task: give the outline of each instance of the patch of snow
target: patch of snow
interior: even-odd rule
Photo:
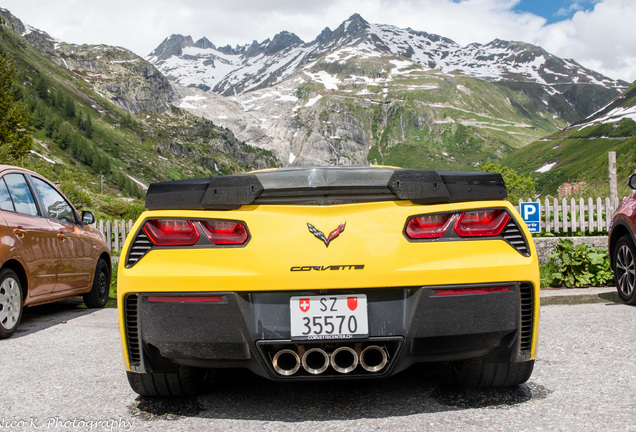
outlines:
[[[139,186],[145,191],[148,190],[148,185],[145,184],[139,180],[128,174],[122,170],[120,168],[120,171]]]
[[[322,95],[318,95],[314,97],[308,100],[308,101],[305,105],[305,107],[310,107],[312,106],[323,97]]]
[[[337,90],[339,84],[342,84],[341,80],[336,75],[332,75],[325,71],[320,71],[317,73],[310,73],[306,71],[304,72],[310,76],[313,81],[323,84],[327,90]]]
[[[48,162],[52,164],[56,164],[57,163],[53,160],[33,150],[30,150],[31,153],[36,155]]]
[[[587,126],[591,124],[606,123],[613,123],[618,122],[624,118],[629,118],[636,121],[636,106],[629,107],[618,107],[612,110],[602,117],[595,119],[591,122],[587,124],[583,125],[583,127]]]
[[[536,170],[534,171],[540,173],[545,173],[549,171],[555,166],[558,164],[555,162],[552,163],[549,163],[544,165]]]
[[[276,100],[279,101],[284,101],[295,102],[299,99],[295,96],[291,95],[282,95]]]

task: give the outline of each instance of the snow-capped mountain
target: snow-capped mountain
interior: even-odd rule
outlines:
[[[463,47],[444,37],[388,25],[370,24],[356,14],[332,31],[326,27],[314,41],[306,43],[290,32],[282,32],[270,39],[245,45],[217,47],[205,37],[195,42],[190,36],[173,35],[162,42],[145,61],[121,47],[65,44],[41,32],[22,27],[16,31],[51,60],[68,70],[82,87],[86,84],[142,122],[175,106],[226,129],[249,148],[258,147],[276,158],[275,165],[338,165],[380,163],[415,168],[472,169],[487,161],[498,161],[515,150],[589,116],[618,96],[625,83],[602,76],[571,61],[555,57],[541,48],[523,43],[497,40],[485,45],[473,44]],[[216,153],[213,141],[209,151]]]
[[[447,73],[455,73],[491,81],[530,82],[547,85],[557,85],[567,83],[594,84],[610,88],[625,88],[627,83],[609,78],[585,68],[574,61],[561,59],[536,46],[524,43],[495,40],[487,44],[474,43],[463,47],[451,40],[434,34],[382,24],[370,24],[356,13],[332,32],[328,27],[313,42],[305,43],[297,36],[288,32],[281,32],[272,39],[236,47],[217,47],[205,38],[195,42],[189,36],[173,35],[166,39],[146,58],[171,80],[185,86],[194,86],[228,96],[275,85],[303,69],[310,69],[318,60],[330,63],[342,62],[351,57],[372,57],[393,55],[428,69],[437,69]]]

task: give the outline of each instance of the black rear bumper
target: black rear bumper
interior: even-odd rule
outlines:
[[[318,295],[326,292],[292,291],[287,292],[151,293],[129,294],[125,300],[126,335],[132,372],[169,372],[177,365],[211,368],[239,367],[249,369],[258,374],[273,379],[334,378],[364,376],[387,376],[404,369],[414,363],[456,360],[486,356],[493,362],[516,362],[530,359],[534,311],[533,290],[529,283],[510,283],[508,292],[437,296],[437,290],[456,287],[419,287],[355,290],[356,294],[367,294],[369,330],[369,339],[338,341],[292,341],[290,337],[290,297],[296,295]],[[273,359],[280,350],[287,349],[301,353],[316,347],[329,354],[339,347],[349,347],[359,354],[370,345],[386,353],[387,364],[378,371],[370,372],[361,367],[344,374],[329,368],[316,376],[302,369],[288,376],[278,374],[273,365]],[[215,296],[215,302],[178,302],[178,296]],[[351,294],[351,290],[329,290],[328,294]],[[171,302],[151,301],[163,296],[171,296]],[[459,288],[479,287],[472,285]]]

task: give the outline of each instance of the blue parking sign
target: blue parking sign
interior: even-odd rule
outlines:
[[[520,211],[522,218],[525,222],[528,228],[531,233],[538,233],[541,231],[540,222],[540,204],[533,202],[529,202],[525,203],[520,203]]]

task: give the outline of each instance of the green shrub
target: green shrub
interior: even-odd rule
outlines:
[[[575,287],[604,286],[612,281],[614,275],[610,267],[608,251],[603,248],[592,247],[585,244],[574,245],[572,240],[564,238],[557,243],[555,251],[551,254],[547,263],[541,265],[541,287]]]
[[[515,205],[518,205],[521,199],[533,198],[536,194],[534,182],[532,178],[528,176],[524,176],[520,174],[515,170],[491,162],[487,162],[480,167],[480,171],[485,172],[501,173],[507,188],[508,194],[508,200]]]
[[[144,206],[142,203],[135,201],[127,202],[119,199],[118,201],[108,202],[101,205],[100,209],[102,212],[115,219],[136,220],[144,210]]]
[[[117,281],[118,263],[116,260],[112,265],[112,275],[110,287],[109,292],[109,297],[112,298],[116,298],[117,292]]]
[[[126,213],[127,209],[126,203],[122,201],[113,202],[105,203],[100,206],[100,210],[108,215],[117,219],[122,219]]]

